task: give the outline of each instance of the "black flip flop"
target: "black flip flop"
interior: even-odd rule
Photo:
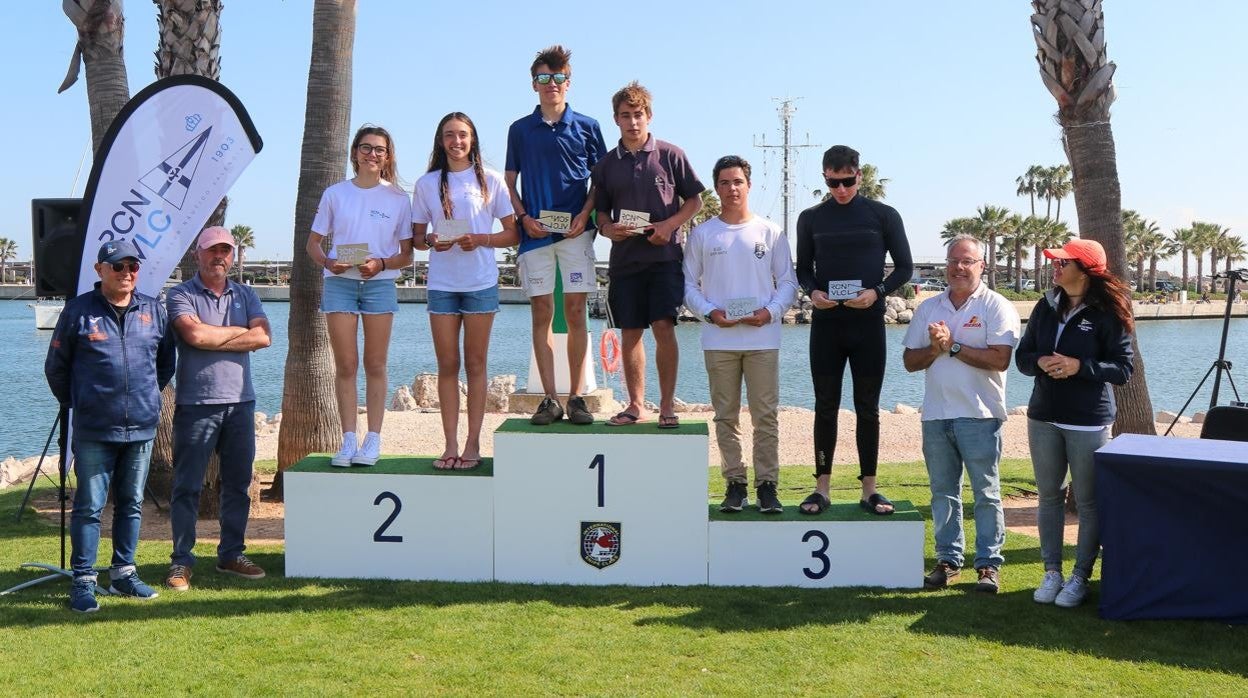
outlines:
[[[679,416],[675,415],[660,415],[658,422],[658,429],[676,429],[680,427]]]
[[[822,513],[829,507],[831,503],[829,499],[818,491],[815,491],[800,503],[799,511],[803,514],[808,515],[817,515]],[[806,505],[815,505],[815,510],[807,510]]]
[[[614,427],[632,425],[637,423],[640,419],[640,417],[626,412],[620,412],[606,422],[606,425]]]
[[[895,512],[895,508],[892,502],[883,495],[877,492],[871,495],[865,500],[859,502],[860,507],[872,514],[879,516],[886,516],[891,515]],[[876,508],[883,505],[892,507],[890,510],[881,512]]]

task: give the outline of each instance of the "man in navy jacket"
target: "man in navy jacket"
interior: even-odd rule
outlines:
[[[124,240],[107,242],[99,248],[95,270],[100,278],[94,289],[68,301],[59,319],[45,363],[45,374],[52,391],[62,406],[72,408],[72,447],[77,484],[70,527],[73,583],[69,602],[73,611],[85,613],[97,611],[95,564],[100,535],[100,519],[111,485],[115,487],[110,593],[142,599],[156,598],[156,592],[140,580],[133,560],[141,522],[143,496],[161,405],[160,391],[172,378],[175,368],[175,344],[168,328],[166,309],[157,300],[135,290],[142,256],[134,244]]]

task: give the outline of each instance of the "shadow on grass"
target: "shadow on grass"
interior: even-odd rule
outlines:
[[[907,632],[939,640],[976,638],[1022,648],[1075,653],[1114,661],[1143,662],[1248,676],[1248,626],[1233,627],[1211,622],[1179,621],[1106,622],[1099,619],[1094,605],[1099,585],[1093,582],[1090,604],[1070,610],[1038,605],[1031,601],[1030,580],[1019,582],[1024,574],[1039,574],[1040,555],[1031,538],[1013,537],[1021,547],[1007,547],[1006,592],[995,596],[973,593],[974,571],[953,588],[939,592],[853,588],[840,589],[580,586],[285,578],[283,552],[268,546],[248,555],[270,573],[264,580],[246,581],[215,572],[209,558],[200,561],[191,592],[177,593],[161,588],[161,598],[148,602],[103,597],[102,612],[86,618],[70,613],[65,606],[68,582],[59,580],[0,598],[0,625],[11,627],[77,627],[83,622],[117,624],[129,633],[142,631],[142,623],[186,618],[227,619],[273,614],[363,612],[496,604],[546,604],[557,607],[634,612],[637,626],[663,626],[724,633],[747,633],[842,627],[851,632],[871,633],[873,624],[902,621]],[[36,573],[17,569],[16,555],[46,555],[42,561],[54,562],[59,549],[54,527],[29,519],[14,525],[10,513],[18,502],[7,493],[0,496],[0,589],[34,578]],[[140,574],[152,583],[162,580],[167,568],[161,563],[140,565]],[[153,559],[151,544],[143,544],[139,559]],[[686,611],[677,616],[661,609]]]

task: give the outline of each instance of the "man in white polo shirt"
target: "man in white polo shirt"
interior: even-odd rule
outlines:
[[[1002,444],[1002,427],[1006,418],[1005,391],[1006,372],[1019,336],[1020,318],[1012,303],[980,282],[985,266],[984,244],[970,236],[960,235],[949,241],[947,248],[947,290],[919,305],[905,335],[903,361],[908,372],[926,371],[922,421],[923,451],[932,491],[932,513],[937,564],[924,579],[925,589],[942,589],[958,579],[963,562],[962,471],[965,465],[973,492],[976,535],[975,567],[978,574],[976,592],[997,593],[1005,532],[998,468]]]
[[[748,504],[747,470],[743,462],[739,426],[742,379],[746,384],[753,431],[753,461],[759,512],[766,514],[783,513],[777,493],[779,471],[778,452],[779,365],[782,315],[796,298],[797,282],[788,240],[780,226],[754,214],[748,208],[751,167],[742,157],[729,155],[719,159],[714,167],[714,186],[722,205],[722,213],[693,228],[685,247],[683,265],[686,306],[706,320],[701,335],[717,438],[727,492],[720,511],[739,512]]]

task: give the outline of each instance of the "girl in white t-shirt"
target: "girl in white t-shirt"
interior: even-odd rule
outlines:
[[[438,392],[446,448],[433,466],[440,469],[474,469],[480,462],[480,436],[485,406],[488,343],[494,316],[498,309],[498,269],[493,248],[517,245],[519,238],[505,180],[496,172],[483,167],[475,125],[466,114],[454,112],[443,117],[436,130],[428,171],[415,185],[412,202],[414,245],[421,250],[431,249],[428,276],[428,310],[438,368]],[[462,452],[458,447],[457,437],[459,406],[460,336],[463,330],[463,362],[467,376],[468,435]],[[491,234],[495,218],[501,222],[503,231]]]
[[[335,387],[344,441],[330,463],[335,466],[373,465],[380,455],[380,436],[387,392],[387,356],[394,314],[398,309],[395,281],[412,260],[411,208],[405,192],[397,186],[397,166],[393,141],[386,129],[366,124],[356,132],[348,155],[355,177],[327,188],[321,199],[306,247],[309,256],[325,269],[322,305],[335,362]],[[357,373],[358,369],[357,326],[362,318],[368,431],[362,444],[357,444]],[[325,238],[332,235],[332,254],[327,255],[322,245]]]

